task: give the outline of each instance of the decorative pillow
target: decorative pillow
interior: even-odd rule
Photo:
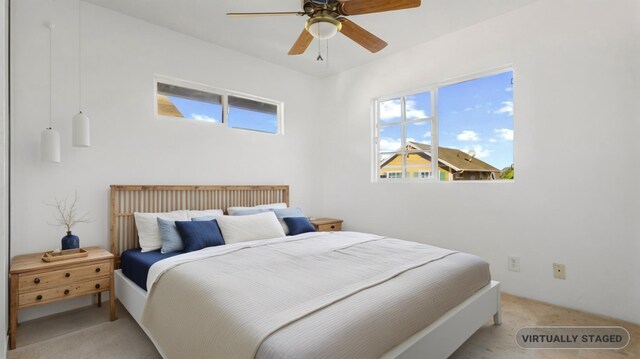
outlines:
[[[208,210],[187,210],[187,214],[189,219],[204,217],[211,217],[212,219],[216,217],[224,215],[223,211],[219,209],[210,209]]]
[[[238,216],[250,215],[267,212],[274,211],[273,209],[261,208],[246,208],[248,209],[233,210],[233,211],[229,213],[229,215]]]
[[[273,204],[256,205],[258,206],[250,207],[228,207],[227,209],[227,213],[232,216],[235,211],[251,209],[272,209],[287,208],[287,207],[286,203],[271,203]]]
[[[289,235],[290,229],[289,231],[288,224],[282,219],[288,217],[306,217],[300,208],[286,208],[282,209],[275,209],[273,210],[281,224],[283,228],[286,235]]]
[[[167,220],[158,217],[157,220],[162,241],[161,253],[165,254],[166,253],[181,251],[184,249],[183,242],[177,229],[175,223],[175,221]]]
[[[227,244],[237,243],[246,241],[285,237],[283,229],[276,216],[273,212],[266,212],[257,214],[242,216],[225,216],[217,218],[218,225]]]
[[[213,246],[222,245],[225,243],[216,220],[212,220],[210,221],[176,221],[175,224],[184,244],[184,249],[185,253],[194,251]]]
[[[162,241],[158,224],[157,218],[176,221],[188,220],[187,211],[180,210],[180,211],[167,212],[163,213],[143,213],[135,212],[134,214],[136,227],[138,233],[139,241],[142,252],[146,252],[160,249],[162,246]]]
[[[217,216],[207,216],[191,218],[191,221],[209,221],[214,220],[220,216],[215,215]]]
[[[284,217],[283,219],[286,223],[289,229],[289,235],[295,235],[310,232],[316,232],[315,228],[306,217]]]

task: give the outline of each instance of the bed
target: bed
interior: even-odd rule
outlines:
[[[221,333],[235,323],[224,324],[228,314],[215,307],[224,307],[245,320],[264,324],[241,330],[255,332],[256,341],[236,341],[236,337],[218,334],[222,347],[214,350],[233,348],[234,355],[259,358],[302,357],[446,358],[493,315],[494,324],[500,324],[499,283],[479,274],[489,267],[475,256],[409,242],[356,232],[324,233],[308,233],[290,237],[225,246],[169,257],[146,253],[143,259],[133,249],[137,247],[133,212],[161,212],[179,209],[224,209],[231,206],[249,206],[278,202],[289,203],[289,186],[111,186],[111,250],[117,257],[117,267],[123,265],[127,275],[120,269],[115,272],[116,296],[149,336],[163,356],[170,358],[185,354],[196,356],[205,352],[188,351],[199,345],[198,332]],[[299,284],[278,288],[278,274],[269,274],[274,283],[252,292],[247,288],[247,296],[260,296],[260,303],[248,301],[258,308],[272,298],[273,304],[244,314],[241,303],[233,310],[239,291],[225,275],[210,275],[212,283],[204,284],[197,280],[199,293],[209,294],[175,297],[176,293],[188,291],[196,285],[182,283],[205,267],[221,271],[238,271],[253,278],[286,262],[287,256],[296,258],[298,269],[288,274],[285,280],[294,282],[297,272]],[[215,321],[192,318],[189,326],[176,324],[183,316],[193,315],[193,311],[163,310],[177,301],[188,307],[213,308],[211,312],[201,317],[219,318]],[[287,298],[302,298],[291,305],[286,317],[279,317],[281,312],[267,312],[281,300],[270,291],[290,291]],[[367,271],[365,276],[356,269],[351,276],[349,260],[363,254],[380,256],[360,263]],[[319,271],[329,279],[303,290],[305,278]],[[323,286],[331,296],[316,295],[305,298],[306,293]],[[302,251],[314,260],[300,261]],[[456,292],[452,300],[440,294]],[[193,332],[183,338],[175,337],[189,331]]]

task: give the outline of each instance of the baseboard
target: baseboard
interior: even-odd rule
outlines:
[[[6,359],[8,347],[8,343],[9,337],[7,336],[9,335],[5,336],[5,340],[3,340],[3,348],[1,353],[0,354],[0,358],[2,359]]]

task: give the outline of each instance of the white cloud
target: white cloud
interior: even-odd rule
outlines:
[[[492,138],[488,140],[490,141],[488,142],[495,143],[498,141],[496,139]]]
[[[505,89],[506,92],[511,92],[513,91],[513,87],[511,86],[507,87]]]
[[[514,135],[514,131],[510,129],[502,128],[504,129],[494,129],[494,133],[500,138],[507,141],[513,141]]]
[[[513,106],[513,102],[511,101],[504,101],[506,102],[502,102],[502,107],[494,112],[496,114],[501,114],[505,113],[510,116],[513,116],[513,111],[514,113]]]
[[[193,113],[191,115],[192,120],[193,119],[203,121],[219,122],[218,120],[209,116],[201,114]]]
[[[416,106],[417,106],[416,101],[412,100],[408,100],[406,103],[406,113],[407,119],[417,119],[424,118],[428,117],[424,110],[420,109],[417,109]]]
[[[400,100],[391,100],[389,101],[381,102],[379,112],[380,110],[380,120],[388,120],[399,117],[401,112],[401,105]]]
[[[401,143],[400,139],[384,138],[380,138],[379,149],[384,152],[391,152],[396,151],[401,148]]]
[[[432,132],[430,131],[428,131],[423,134],[423,138],[428,138],[432,137]]]
[[[460,150],[468,154],[471,154],[472,150],[475,154],[476,155],[473,157],[480,158],[485,158],[490,157],[492,151],[479,145],[473,145],[475,146],[466,147]]]
[[[479,141],[480,139],[479,135],[477,132],[469,130],[463,130],[462,133],[458,134],[456,138],[461,141]]]
[[[388,100],[380,103],[380,120],[387,120],[396,119],[400,117],[401,111],[401,100]],[[424,110],[416,108],[418,104],[413,100],[408,100],[406,103],[406,115],[408,119],[413,119],[426,118],[427,116]]]

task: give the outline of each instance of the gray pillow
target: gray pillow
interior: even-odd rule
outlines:
[[[157,220],[161,238],[162,242],[161,253],[166,253],[182,251],[184,249],[184,245],[175,224],[175,221],[170,220],[166,220],[158,217]]]
[[[247,208],[249,209],[229,210],[229,215],[236,216],[252,215],[267,212],[273,211],[273,209],[263,208]]]
[[[290,231],[287,224],[283,219],[289,217],[306,217],[300,208],[283,208],[281,209],[273,209],[273,210],[282,226],[284,231],[286,235],[289,235]]]
[[[210,221],[215,219],[219,217],[219,216],[215,215],[217,216],[205,216],[192,218],[191,221]]]

